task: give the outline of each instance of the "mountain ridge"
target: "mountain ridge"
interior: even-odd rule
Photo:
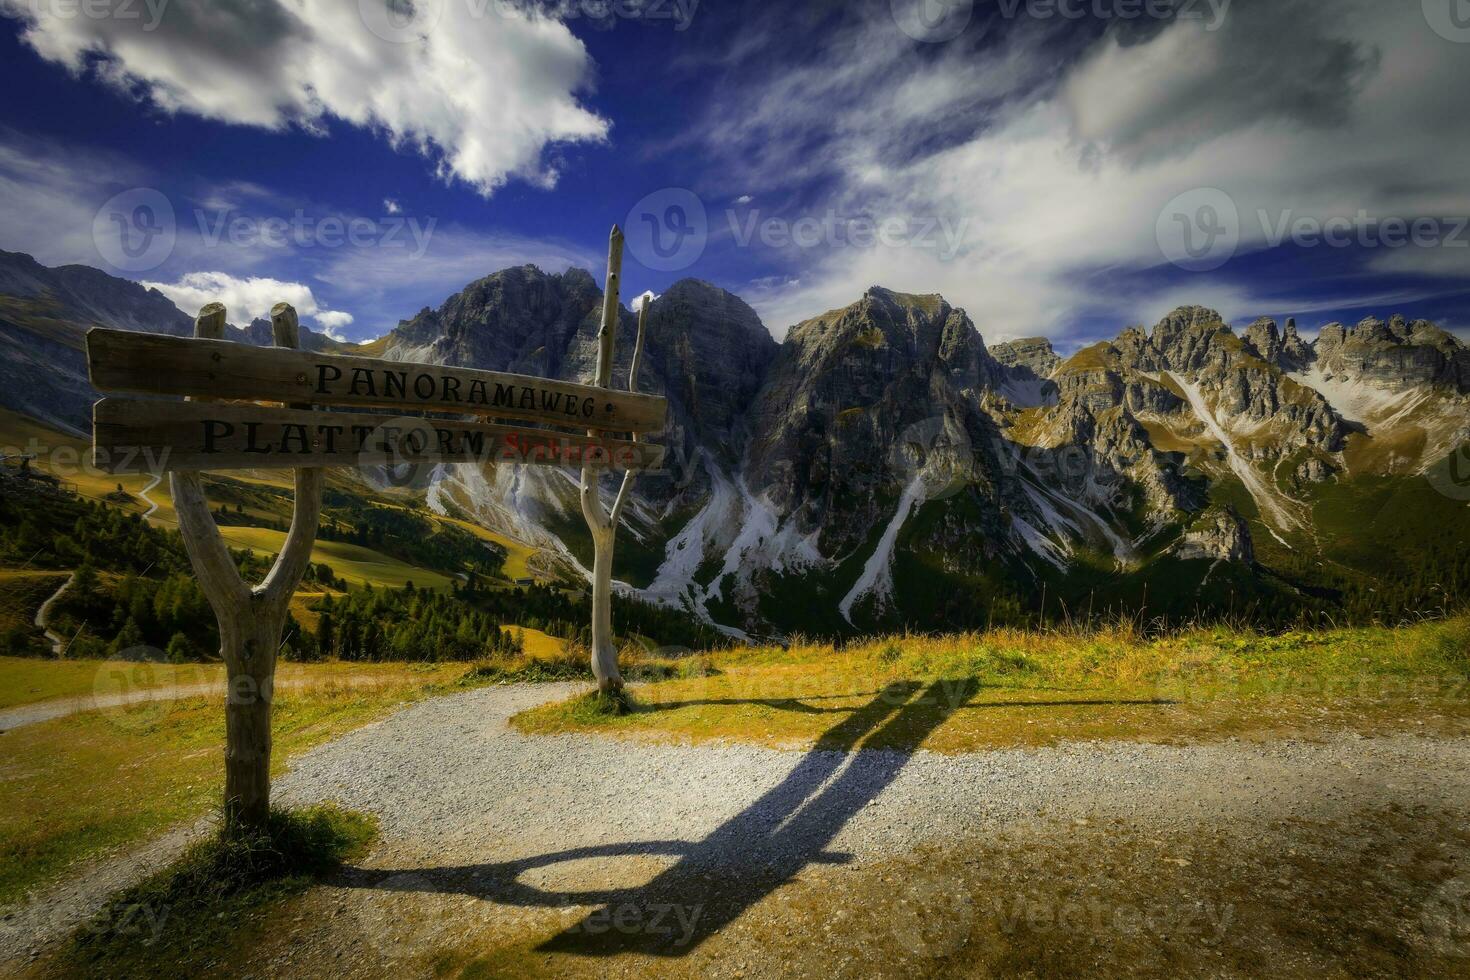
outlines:
[[[644,361],[637,388],[669,398],[668,469],[639,477],[616,567],[624,590],[685,608],[734,632],[846,631],[907,624],[961,625],[1027,614],[1051,600],[1175,615],[1240,599],[1282,612],[1294,603],[1322,615],[1369,606],[1412,557],[1402,547],[1380,568],[1349,544],[1361,531],[1323,531],[1341,520],[1381,519],[1385,492],[1443,520],[1452,539],[1470,539],[1463,503],[1424,491],[1423,473],[1470,438],[1470,353],[1457,338],[1424,320],[1367,318],[1352,327],[1329,323],[1312,341],[1264,316],[1237,332],[1206,307],[1179,307],[1148,329],[1136,325],[1063,358],[1040,336],[987,346],[977,323],[938,294],[906,294],[874,285],[853,303],[794,325],[779,345],[743,299],[707,282],[685,278],[649,301]],[[583,380],[593,368],[603,294],[589,271],[549,273],[525,264],[494,272],[405,320],[372,347],[385,356]],[[11,406],[27,412],[86,399],[84,378],[33,354],[57,348],[79,358],[79,317],[132,329],[167,298],[122,280],[109,295],[105,273],[51,272],[0,253],[0,340],[6,374],[35,373],[42,392]],[[575,579],[585,573],[589,552],[572,474],[553,469],[456,466],[445,470],[426,495],[431,509],[472,519],[540,549],[538,573]],[[614,384],[626,386],[637,316],[622,308]],[[1469,590],[1453,558],[1434,558],[1433,573]],[[262,320],[236,333],[246,343],[267,341],[269,325]],[[162,326],[186,333],[192,321],[175,309]]]

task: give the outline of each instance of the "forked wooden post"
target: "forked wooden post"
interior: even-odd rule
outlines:
[[[276,659],[291,597],[308,566],[320,516],[323,474],[321,469],[296,469],[293,519],[282,549],[264,582],[253,588],[245,584],[219,533],[197,472],[172,472],[171,491],[182,536],[196,576],[217,617],[227,677],[224,829],[227,833],[264,826],[269,813],[270,795],[271,716]],[[299,348],[299,326],[296,311],[284,302],[271,311],[275,346]],[[195,322],[196,338],[223,340],[227,309],[214,302],[204,307]]]
[[[635,475],[633,470],[627,470],[610,512],[604,505],[599,494],[599,469],[584,463],[581,476],[581,505],[594,543],[594,557],[592,581],[592,624],[591,669],[601,691],[621,690],[623,683],[618,667],[611,617],[611,579],[616,530]],[[620,228],[615,225],[611,233],[602,319],[598,335],[598,357],[595,385],[608,389],[611,384],[620,306],[620,276],[624,238]],[[630,391],[636,391],[648,303],[640,309],[637,336],[628,385]],[[635,433],[632,438],[636,443],[640,437]]]

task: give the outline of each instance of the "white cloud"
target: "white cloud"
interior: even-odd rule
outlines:
[[[247,218],[258,224],[302,211],[316,222],[356,218],[320,203],[285,196],[266,187],[245,183],[211,185],[171,196],[177,216],[177,240],[170,259],[143,274],[112,268],[99,254],[92,233],[97,208],[118,191],[133,186],[158,186],[158,174],[122,155],[99,152],[82,145],[40,141],[0,128],[0,243],[0,248],[29,253],[46,265],[85,264],[131,279],[148,277],[187,312],[215,299],[228,302],[234,322],[247,322],[281,300],[292,302],[302,316],[341,334],[350,324],[354,338],[382,334],[427,304],[435,305],[472,281],[509,266],[532,263],[551,273],[572,267],[598,269],[606,259],[570,242],[532,238],[501,230],[482,231],[451,224],[437,224],[419,240],[409,227],[390,239],[374,236],[368,245],[330,248],[231,244],[227,235],[212,243],[201,230],[195,211],[196,202],[207,210],[206,233],[222,219]],[[320,315],[347,315],[326,308],[318,294],[325,290],[335,304],[374,312],[371,316],[358,315],[351,321],[321,321]]]
[[[0,248],[30,253],[45,265],[76,263],[102,264],[91,232],[98,208],[121,186],[146,183],[145,169],[116,154],[98,153],[23,136],[0,128],[0,211],[5,217],[0,223]]]
[[[343,327],[354,323],[354,317],[349,313],[338,311],[323,311],[314,315],[317,322],[325,328],[332,329]]]
[[[322,309],[309,285],[263,277],[238,278],[227,273],[212,271],[188,273],[175,282],[143,282],[145,286],[157,289],[184,311],[192,313],[208,303],[215,302],[225,304],[230,322],[239,325],[247,324],[255,319],[268,317],[273,306],[282,302],[292,305],[300,317],[312,317],[329,332],[353,322],[353,317],[347,313]]]
[[[385,198],[383,202],[383,208],[388,215],[396,215],[401,213],[402,208],[398,201],[391,198]]]
[[[352,314],[341,311],[322,311],[315,314],[315,320],[324,333],[331,339],[344,343],[347,339],[341,328],[351,325],[355,319]]]
[[[763,162],[731,176],[764,196],[819,179],[839,188],[824,200],[801,205],[809,215],[835,205],[840,213],[966,223],[965,249],[949,262],[932,249],[894,248],[790,250],[797,283],[758,290],[751,300],[778,336],[790,323],[854,301],[870,284],[941,294],[969,311],[988,338],[1060,333],[1084,314],[1132,322],[1172,301],[1214,302],[1236,317],[1255,316],[1292,301],[1244,286],[1230,272],[1183,274],[1184,286],[1100,292],[1087,278],[1100,272],[1145,270],[1165,265],[1155,228],[1165,204],[1183,191],[1218,186],[1236,202],[1242,251],[1267,248],[1270,227],[1284,218],[1352,216],[1361,208],[1378,216],[1470,216],[1470,129],[1463,124],[1463,93],[1470,89],[1470,57],[1429,30],[1417,4],[1353,0],[1332,4],[1236,0],[1221,30],[1209,33],[1199,21],[1175,20],[1146,37],[1104,34],[1057,74],[1057,56],[1037,29],[1022,24],[999,47],[968,53],[975,64],[934,77],[909,65],[910,52],[887,45],[892,24],[876,19],[866,61],[854,65],[839,45],[825,62],[808,63],[720,101],[703,138],[722,157]],[[1463,249],[1406,249],[1370,257],[1378,269],[1470,276]],[[1354,292],[1370,288],[1352,277],[1364,255],[1345,253],[1337,269]],[[815,85],[821,97],[803,101],[785,97],[802,85]],[[713,126],[715,116],[746,118],[754,127]],[[1048,71],[1056,81],[1035,84]]]
[[[753,195],[745,194],[736,198],[733,203],[738,206],[741,206],[749,204],[754,200]]]
[[[633,298],[628,305],[630,310],[635,313],[640,312],[643,306],[656,300],[659,295],[649,290]]]
[[[79,74],[90,74],[126,94],[144,96],[167,112],[191,114],[223,122],[274,129],[295,125],[323,133],[332,119],[383,133],[393,144],[430,155],[442,177],[463,179],[486,197],[512,177],[550,187],[558,173],[544,158],[547,147],[564,142],[595,142],[605,139],[610,124],[578,100],[590,84],[592,64],[584,47],[561,22],[504,4],[417,0],[407,9],[413,23],[401,30],[386,0],[299,2],[295,0],[182,0],[135,6],[138,16],[78,17],[69,5],[0,0],[0,12],[23,21],[22,37],[38,54]]]
[[[390,248],[340,249],[320,254],[322,264],[314,273],[314,278],[354,297],[359,305],[404,290],[413,290],[427,302],[436,303],[467,284],[509,266],[534,264],[549,272],[561,272],[573,266],[596,270],[605,259],[573,244],[496,231],[483,232],[453,225],[438,225],[421,255],[407,254],[407,250]],[[371,325],[372,329],[387,329],[397,324],[397,316],[411,316],[416,309],[391,307],[386,311],[393,319]]]

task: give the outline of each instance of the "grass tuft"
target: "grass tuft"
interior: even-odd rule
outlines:
[[[237,930],[258,919],[267,906],[304,889],[345,862],[363,856],[379,832],[374,817],[326,804],[298,810],[273,809],[265,830],[224,836],[216,835],[192,845],[174,864],[114,896],[100,912],[73,935],[55,964],[60,974],[115,977],[184,976],[204,971]]]
[[[590,722],[602,719],[630,715],[637,710],[638,704],[631,694],[625,689],[614,691],[595,690],[573,699],[568,706],[568,716]]]

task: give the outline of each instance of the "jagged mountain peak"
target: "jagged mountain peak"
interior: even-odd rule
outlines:
[[[686,278],[675,282],[653,300],[650,306],[650,321],[659,323],[662,330],[675,333],[692,331],[699,318],[710,317],[728,326],[755,346],[773,351],[778,345],[753,308],[737,295],[717,285],[696,278]]]
[[[865,291],[864,298],[887,303],[906,309],[917,310],[931,316],[945,316],[951,307],[941,294],[915,294],[896,291],[875,284]]]
[[[869,288],[857,302],[796,324],[787,334],[786,345],[809,367],[855,351],[885,351],[884,358],[904,362],[940,358],[949,362],[964,360],[993,363],[974,324],[963,310],[954,308],[939,294],[919,295],[903,293],[876,286]]]
[[[1470,393],[1470,350],[1453,335],[1426,320],[1409,321],[1401,315],[1393,315],[1386,321],[1376,317],[1366,317],[1350,329],[1336,322],[1323,326],[1314,345],[1317,366],[1324,377],[1360,379],[1390,390],[1403,390],[1420,384],[1452,390],[1460,394]]]
[[[1219,312],[1208,307],[1188,305],[1183,305],[1173,310],[1154,325],[1150,333],[1150,339],[1156,344],[1167,341],[1171,338],[1183,333],[1214,332],[1230,329]]]
[[[990,355],[1003,367],[1023,372],[1023,376],[1033,379],[1049,378],[1062,362],[1050,340],[1044,337],[1028,337],[989,346]]]

